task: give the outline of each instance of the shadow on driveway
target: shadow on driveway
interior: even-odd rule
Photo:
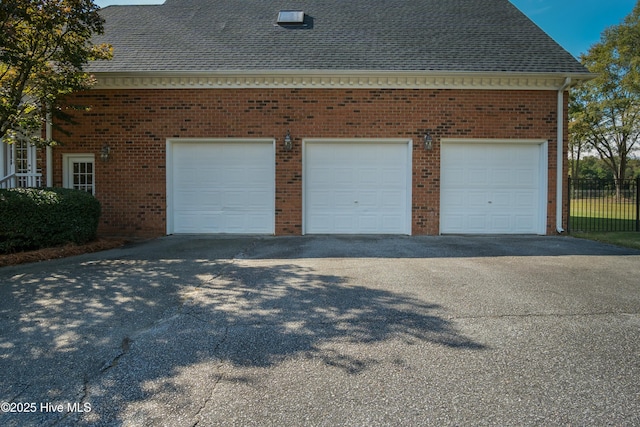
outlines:
[[[4,425],[42,425],[75,422],[122,424],[121,412],[128,404],[153,399],[157,391],[147,385],[156,382],[165,383],[190,367],[211,362],[217,368],[221,362],[240,367],[269,368],[292,356],[314,358],[349,375],[359,374],[377,362],[376,357],[344,354],[326,346],[332,343],[373,344],[393,339],[428,342],[455,349],[480,350],[483,346],[460,334],[443,315],[442,307],[395,292],[354,283],[346,276],[319,274],[316,270],[292,262],[254,261],[241,258],[261,258],[254,239],[203,241],[174,240],[171,250],[156,241],[132,248],[59,261],[0,269],[0,402],[90,403],[93,409],[89,414],[55,413],[0,413],[0,423]],[[208,389],[218,380],[216,368],[199,381],[197,375],[181,390]],[[188,409],[193,400],[179,403]]]

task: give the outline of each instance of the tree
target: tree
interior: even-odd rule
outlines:
[[[574,91],[570,92],[569,111],[569,138],[568,143],[569,165],[570,165],[569,174],[572,178],[581,178],[580,172],[581,170],[580,165],[583,153],[589,149],[583,129],[578,128],[583,125],[583,121],[575,119],[580,113],[578,108],[579,104],[574,99]]]
[[[93,82],[93,78],[82,69],[90,60],[107,59],[111,58],[111,48],[107,45],[94,45],[91,41],[92,36],[103,32],[103,20],[98,13],[99,9],[91,0],[0,0],[0,138],[7,142],[14,142],[18,139],[27,137],[34,143],[46,143],[40,136],[40,130],[47,114],[47,109],[54,107],[57,100],[63,95],[90,87]]]
[[[626,177],[628,161],[633,151],[638,148],[640,132],[640,1],[620,25],[604,30],[600,42],[591,47],[587,54],[581,56],[581,60],[590,72],[596,73],[597,77],[583,84],[573,91],[570,100],[570,139],[574,144],[585,143],[584,148],[595,150],[613,173],[615,179],[620,180]]]
[[[574,165],[576,169],[576,175],[572,175],[572,178],[578,176],[583,179],[594,180],[613,180],[613,174],[610,168],[609,169],[599,157],[588,155],[582,158],[578,166]]]

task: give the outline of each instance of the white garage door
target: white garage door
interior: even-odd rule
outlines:
[[[304,232],[308,234],[411,234],[410,206],[411,196],[411,159],[410,142],[406,140],[375,140],[305,141],[304,170]]]
[[[441,210],[440,233],[498,234],[546,234],[546,191],[547,147],[546,142],[532,141],[492,143],[488,142],[441,142]]]
[[[273,234],[275,229],[275,156],[273,140],[174,140],[168,142],[167,151],[168,234],[179,233],[229,233],[252,234]]]

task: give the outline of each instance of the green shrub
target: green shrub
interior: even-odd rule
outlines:
[[[0,253],[6,253],[62,245],[68,243],[82,244],[95,239],[101,210],[100,204],[96,198],[87,192],[60,188],[30,189],[18,189],[0,190]]]

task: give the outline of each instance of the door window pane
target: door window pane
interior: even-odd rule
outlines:
[[[72,188],[83,191],[86,191],[92,194],[94,193],[93,182],[93,162],[87,162],[73,161],[72,174],[72,178],[71,180],[73,184]]]

